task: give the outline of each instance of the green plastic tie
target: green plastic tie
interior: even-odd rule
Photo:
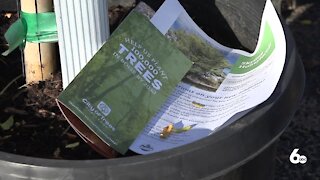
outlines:
[[[5,34],[4,36],[7,41],[9,45],[9,49],[1,55],[6,56],[18,47],[22,45],[26,42],[36,43],[40,43],[57,42],[58,40],[57,28],[55,14],[54,12],[36,13],[32,13],[20,12],[20,18],[16,22],[12,24]]]

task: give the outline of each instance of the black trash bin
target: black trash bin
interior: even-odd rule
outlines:
[[[283,22],[287,44],[287,50],[285,66],[279,82],[274,92],[268,100],[256,107],[240,119],[227,125],[222,129],[210,136],[190,144],[170,150],[148,155],[144,155],[106,160],[89,160],[81,161],[41,159],[0,152],[0,179],[8,180],[13,179],[54,179],[77,180],[124,179],[135,179],[139,180],[146,179],[214,179],[218,180],[233,179],[252,179],[257,180],[272,179],[274,151],[275,142],[287,126],[294,113],[303,91],[304,83],[304,73],[303,66],[297,54],[292,36],[285,24]],[[265,1],[261,0],[215,0],[217,7],[241,44],[249,49],[255,46],[256,40],[258,35],[261,17]]]

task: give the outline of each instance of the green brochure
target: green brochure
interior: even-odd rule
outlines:
[[[61,94],[57,100],[59,106],[66,117],[71,124],[86,140],[90,141],[90,137],[86,133],[77,128],[74,122],[80,121],[104,142],[122,154],[126,153],[129,147],[144,128],[151,118],[155,115],[172,91],[191,67],[193,63],[178,50],[150,23],[148,18],[136,11],[132,11],[97,53],[77,76],[73,81]]]

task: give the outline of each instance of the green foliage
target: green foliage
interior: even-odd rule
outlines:
[[[11,129],[11,128],[14,124],[14,120],[13,116],[10,116],[6,121],[0,124],[0,128],[3,130],[7,130]]]
[[[74,143],[68,144],[64,147],[67,149],[73,149],[79,146],[80,144],[80,142],[76,142]]]
[[[177,48],[181,51],[189,58],[195,63],[189,72],[190,73],[199,73],[210,72],[219,75],[221,74],[223,69],[226,68],[231,67],[231,65],[224,57],[221,53],[202,39],[196,35],[191,33],[186,32],[182,30],[178,30],[173,32],[176,38],[175,44]]]

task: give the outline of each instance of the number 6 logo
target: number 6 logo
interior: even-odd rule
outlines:
[[[307,157],[303,155],[300,155],[297,153],[299,149],[297,148],[295,149],[294,149],[289,158],[290,162],[294,164],[299,164],[297,163],[305,164],[307,161]]]

